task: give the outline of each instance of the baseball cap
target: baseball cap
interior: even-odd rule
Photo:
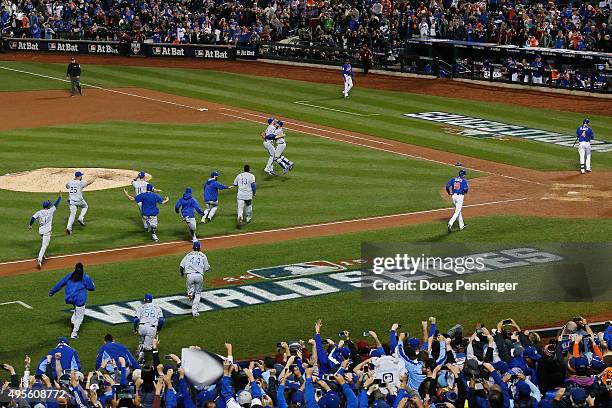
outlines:
[[[80,171],[76,171],[75,173],[75,177],[80,177],[84,175],[85,174]]]
[[[278,122],[277,122],[280,127],[282,127],[284,124],[284,122],[279,120]]]
[[[43,209],[44,208],[47,208],[51,206],[51,202],[49,200],[45,200],[42,204]]]
[[[274,118],[268,118],[267,121],[268,124],[270,124],[274,122]]]
[[[464,169],[460,169],[462,170],[459,170],[458,174],[460,175],[458,176],[463,176],[467,173],[466,172]]]
[[[193,191],[191,187],[187,187],[185,190],[186,195],[187,194],[191,194]]]
[[[569,365],[573,370],[577,372],[586,370],[589,364],[588,358],[584,356],[579,356],[581,357],[575,357],[570,359],[569,361]]]
[[[144,300],[147,304],[148,303],[152,302],[153,298],[153,295],[149,293],[148,293],[144,295]]]
[[[576,387],[571,390],[570,394],[570,398],[574,406],[579,405],[583,405],[586,403],[587,395],[586,391],[580,387]]]
[[[140,178],[144,178],[145,176],[145,172],[142,171],[138,173],[138,177]]]
[[[293,405],[300,407],[304,405],[305,403],[304,397],[304,393],[300,390],[297,390],[292,394],[290,403]]]
[[[480,373],[480,369],[478,360],[471,358],[473,359],[468,359],[465,364],[464,368],[468,373],[472,375],[476,375]]]
[[[494,368],[500,373],[503,375],[504,373],[508,372],[509,366],[505,361],[501,360],[500,361],[493,363]]]
[[[340,400],[338,394],[334,391],[327,391],[323,397],[323,401],[324,401],[322,406],[326,408],[339,408],[340,404]]]
[[[67,344],[68,342],[67,338],[65,337],[61,337],[58,339],[58,343],[60,344],[62,343]]]
[[[409,346],[414,349],[417,350],[419,349],[420,343],[418,339],[413,337],[411,338],[409,338],[408,343]]]
[[[523,357],[525,357],[530,358],[534,360],[538,360],[542,357],[534,346],[530,346],[526,347],[523,353]]]
[[[587,118],[586,117],[583,121],[583,124],[589,124],[590,122],[591,121]]]
[[[149,191],[153,191],[154,187],[152,184],[147,184],[146,188],[148,192]]]
[[[370,357],[380,357],[384,355],[384,352],[377,348],[376,349],[372,349],[369,354]]]
[[[210,174],[211,177],[215,177],[219,176],[219,172],[215,170],[213,170]]]
[[[516,389],[519,397],[527,397],[531,395],[531,389],[529,385],[524,381],[521,380],[516,383]]]
[[[238,393],[237,400],[238,404],[242,406],[251,404],[252,398],[251,394],[247,391],[244,390]]]
[[[200,242],[198,241],[194,241],[193,244],[193,249],[197,251],[198,250],[200,250],[201,246]]]

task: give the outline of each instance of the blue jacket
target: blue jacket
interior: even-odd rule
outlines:
[[[196,199],[193,198],[191,194],[186,193],[175,203],[175,209],[176,213],[179,213],[179,208],[183,217],[194,218],[196,210],[200,215],[204,215],[204,213],[201,209]]]
[[[100,369],[103,360],[109,360],[114,359],[117,364],[119,357],[124,357],[127,366],[133,369],[139,368],[138,362],[135,359],[127,347],[125,345],[114,342],[108,342],[103,345],[99,348],[97,357],[96,362],[96,369]]]
[[[77,351],[69,346],[65,341],[60,341],[56,347],[47,352],[40,362],[37,368],[36,375],[41,375],[46,373],[47,364],[52,364],[51,365],[52,375],[57,376],[55,372],[55,354],[59,352],[61,356],[60,360],[63,370],[68,370],[82,371],[80,362]],[[47,359],[47,355],[51,355],[52,359],[51,363],[48,363]]]
[[[73,272],[71,272],[58,282],[49,292],[49,296],[53,296],[58,291],[65,286],[65,300],[66,304],[70,304],[76,306],[82,306],[86,304],[87,296],[87,291],[95,291],[95,285],[88,275],[84,273],[83,276],[83,280],[79,281],[70,280]]]
[[[141,209],[141,214],[144,216],[154,216],[158,215],[159,211],[157,204],[163,203],[163,198],[159,194],[149,191],[144,193],[139,194],[135,197],[135,201],[142,204]]]
[[[204,201],[218,201],[218,190],[228,189],[229,187],[222,184],[213,178],[207,180],[204,186]]]

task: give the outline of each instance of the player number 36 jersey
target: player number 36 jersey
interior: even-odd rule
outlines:
[[[136,316],[139,320],[139,324],[147,324],[155,326],[158,324],[159,319],[163,317],[163,313],[161,309],[156,305],[152,303],[144,303],[137,312]]]

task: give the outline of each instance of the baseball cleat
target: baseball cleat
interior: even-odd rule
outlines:
[[[159,239],[156,234],[152,234],[152,240],[156,242],[160,240]]]
[[[468,225],[464,225],[461,229],[460,227],[460,230],[464,230],[467,226]]]
[[[193,312],[192,315],[194,317],[198,317],[199,316],[199,312]]]
[[[73,332],[70,337],[72,339],[77,339],[79,337],[78,334],[79,333]]]
[[[69,229],[66,229],[66,231],[67,235],[71,235],[72,233],[73,232]]]
[[[452,228],[449,224],[447,227],[448,232],[451,233],[452,232]]]
[[[251,222],[251,218],[247,218],[246,220],[246,224],[249,224]]]
[[[585,170],[581,170],[581,172],[580,170],[581,174],[585,174]]]
[[[240,229],[242,224],[242,220],[241,218],[237,218],[236,225],[238,229]]]
[[[201,223],[206,223],[207,221],[207,219],[204,215],[201,219]]]
[[[589,169],[587,169],[587,170],[585,171],[589,173],[593,171]]]
[[[84,220],[79,219],[77,220],[78,222],[81,226],[85,226]]]
[[[42,262],[38,260],[37,261],[37,267],[38,269],[42,269]]]

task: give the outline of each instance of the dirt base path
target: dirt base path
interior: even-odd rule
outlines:
[[[288,130],[427,161],[448,165],[450,174],[456,172],[452,164],[459,160],[468,168],[489,174],[473,180],[470,194],[466,200],[465,217],[506,214],[548,217],[572,217],[589,218],[610,217],[612,213],[612,186],[609,182],[612,174],[600,172],[581,175],[577,172],[542,172],[446,152],[337,129],[292,120],[285,122]],[[28,107],[29,119],[26,127],[93,122],[104,120],[123,120],[153,122],[205,123],[227,121],[247,121],[263,124],[269,114],[238,109],[198,100],[141,89],[118,90],[86,89],[85,96],[71,98],[61,91],[39,91],[2,94],[10,97],[13,102],[9,108],[0,111],[0,130],[26,126],[21,121],[12,119]],[[207,238],[203,239],[203,247],[208,250],[373,230],[448,219],[453,209],[445,208],[410,213],[301,226]],[[93,265],[184,253],[190,246],[190,242],[171,242],[51,257],[43,268],[52,270],[72,267],[78,261]],[[0,263],[0,276],[37,271],[34,259]]]
[[[385,75],[364,75],[356,72],[355,83],[358,87],[407,92],[472,100],[502,103],[521,106],[608,116],[612,115],[610,107],[611,101],[587,96],[563,95],[546,93],[526,88],[514,90],[467,83],[444,79],[398,77]],[[218,61],[166,58],[145,58],[89,55],[78,55],[80,64],[113,65],[205,69],[244,74],[341,85],[340,76],[337,70],[329,69],[290,66],[251,61]],[[35,53],[12,53],[0,54],[0,60],[13,61],[26,61],[50,63],[68,63],[70,55]]]

